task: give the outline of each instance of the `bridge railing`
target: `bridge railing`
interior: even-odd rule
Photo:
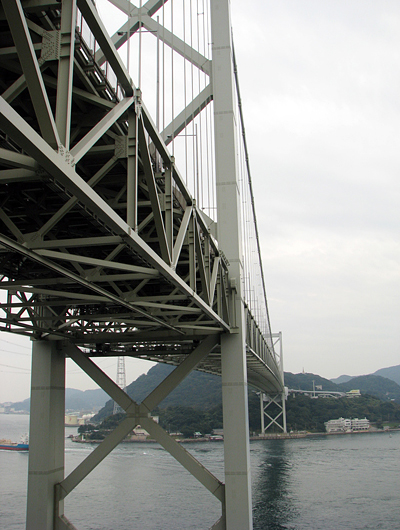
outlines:
[[[77,7],[76,14],[76,46],[79,50],[87,64],[87,68],[91,67],[93,70],[93,74],[97,79],[98,81],[102,81],[106,84],[104,90],[110,100],[121,100],[123,96],[123,91],[116,75],[109,62],[105,60],[100,68],[98,64],[95,60],[95,54],[100,48],[83,15]]]

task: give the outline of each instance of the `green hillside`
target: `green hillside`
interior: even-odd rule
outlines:
[[[312,390],[314,385],[330,391],[346,391],[359,388],[363,396],[356,398],[325,398],[313,399],[307,395],[290,394],[286,403],[288,431],[324,432],[325,428],[324,423],[329,420],[341,417],[366,417],[378,426],[389,422],[393,425],[400,425],[400,405],[392,400],[400,398],[400,387],[392,381],[378,376],[361,376],[339,385],[315,374],[299,374],[285,373],[285,383],[289,388],[300,390]],[[159,416],[161,425],[169,432],[182,432],[186,437],[197,431],[205,434],[222,427],[221,379],[216,376],[193,371],[160,405],[153,413]],[[141,376],[127,387],[128,394],[137,402],[141,402],[174,368],[168,365],[158,364],[149,370],[148,374]],[[260,432],[261,426],[259,396],[254,389],[249,388],[249,424],[250,432]],[[114,403],[110,400],[94,419],[100,422],[112,414]],[[110,420],[106,420],[107,426]]]
[[[339,377],[330,379],[330,381],[336,384],[344,383],[347,382],[353,378],[353,376],[349,376],[349,375],[344,374],[340,376]]]
[[[380,369],[375,372],[371,375],[381,376],[390,379],[400,385],[400,365],[396,365],[396,366],[389,367]]]
[[[309,391],[313,390],[313,381],[315,386],[321,386],[322,390],[331,391],[338,391],[337,385],[331,381],[320,376],[316,374],[308,373],[301,373],[295,374],[288,372],[284,373],[285,384],[289,389],[300,390],[305,390]]]
[[[220,404],[222,400],[222,391],[221,378],[218,376],[195,371],[186,377],[182,383],[168,396],[160,403],[159,408],[162,409],[173,406],[179,406],[190,407],[195,409],[208,410]],[[172,366],[159,363],[151,368],[147,374],[142,375],[128,386],[126,390],[129,396],[138,403],[142,402],[145,397],[164,380],[166,376],[174,370]],[[95,421],[101,421],[113,412],[113,401],[110,399],[94,418]]]
[[[337,417],[344,416],[349,417],[366,416],[372,421],[382,421],[389,415],[393,420],[398,417],[394,403],[388,403],[389,409],[384,408],[385,403],[394,400],[400,404],[400,386],[388,379],[377,376],[361,376],[339,385],[316,374],[294,374],[287,372],[285,376],[285,383],[289,388],[299,390],[313,390],[313,385],[320,386],[324,390],[345,392],[354,389],[360,389],[363,398],[351,399],[332,399],[322,398],[313,400],[306,396],[289,397],[287,404],[287,421],[289,430],[324,430],[324,422]],[[159,405],[156,412],[160,417],[161,424],[168,430],[182,432],[196,424],[200,433],[207,427],[220,428],[222,420],[222,394],[220,377],[194,371]],[[127,387],[128,394],[137,402],[141,402],[174,368],[168,365],[158,364]],[[260,431],[260,411],[259,398],[253,389],[249,389],[249,399],[250,431]],[[98,423],[113,413],[113,401],[109,400],[94,418]]]
[[[312,391],[314,386],[329,391],[341,391],[346,392],[353,389],[360,389],[362,397],[350,399],[345,397],[339,399],[325,398],[312,399],[308,396],[290,394],[286,403],[288,431],[303,430],[313,432],[324,432],[324,423],[329,420],[341,417],[366,417],[379,426],[385,423],[398,426],[400,422],[400,386],[390,379],[376,375],[359,376],[338,385],[316,374],[307,373],[295,374],[288,372],[285,375],[285,384],[291,389]],[[196,431],[207,433],[222,426],[222,386],[220,377],[195,371],[190,374],[159,406],[153,413],[159,415],[161,425],[170,432],[182,432],[187,436]],[[171,373],[174,367],[160,363],[151,368],[148,373],[140,376],[127,387],[128,393],[138,404]],[[92,390],[84,392],[72,389],[66,389],[66,408],[77,410],[90,410],[99,404],[104,403],[107,396],[102,390]],[[249,422],[250,432],[259,432],[261,427],[259,395],[250,387],[249,392]],[[106,420],[106,425],[120,420],[124,415],[110,418],[113,412],[113,400],[108,400],[105,405],[93,419],[97,424]],[[29,399],[19,405],[29,411]]]
[[[367,375],[363,376],[360,376],[353,378],[346,383],[342,383],[337,385],[338,390],[347,391],[354,389],[359,389],[362,394],[369,394],[377,397],[384,401],[393,400],[398,403],[400,403],[400,386],[390,379],[375,375]]]
[[[323,398],[313,399],[307,395],[290,394],[286,403],[287,419],[287,431],[325,432],[324,422],[341,417],[354,418],[362,418],[366,417],[380,429],[384,424],[396,427],[400,425],[400,405],[390,401],[383,401],[376,397],[369,395],[363,395],[357,398]],[[186,437],[191,437],[195,431],[204,434],[211,433],[213,429],[222,429],[222,403],[207,410],[181,405],[170,406],[163,409],[156,409],[153,413],[159,416],[160,425],[169,432],[180,432]],[[260,407],[259,396],[253,391],[249,391],[249,425],[250,433],[259,433],[261,428]],[[114,427],[124,418],[124,414],[106,417],[100,427],[100,431]],[[97,432],[95,437],[100,436]]]
[[[91,412],[96,411],[102,408],[108,399],[108,396],[106,392],[100,388],[83,391],[71,388],[67,388],[65,392],[65,411],[84,412]],[[12,403],[14,410],[29,412],[30,410],[30,397],[21,402]]]
[[[347,392],[354,389],[359,389],[362,394],[369,394],[377,397],[384,401],[393,400],[400,404],[400,386],[392,380],[387,378],[375,375],[369,375],[354,377],[348,381],[338,384],[314,374],[307,373],[303,374],[293,374],[285,371],[285,384],[289,389],[298,390],[302,390],[313,391],[313,381],[316,388],[319,385],[323,390],[330,391],[338,391]]]
[[[288,431],[304,430],[311,432],[325,432],[324,422],[342,417],[349,418],[362,418],[366,417],[372,422],[377,424],[377,427],[381,427],[385,423],[389,423],[393,424],[397,427],[400,422],[400,405],[394,402],[388,401],[383,401],[376,397],[369,395],[363,395],[357,398],[324,398],[312,399],[308,396],[302,395],[290,395],[286,404]]]

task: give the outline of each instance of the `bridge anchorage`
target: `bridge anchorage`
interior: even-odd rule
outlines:
[[[221,502],[221,517],[212,528],[246,530],[252,527],[247,391],[248,384],[267,394],[282,394],[284,386],[280,352],[275,351],[267,307],[232,34],[228,0],[205,0],[201,14],[187,1],[178,6],[166,0],[150,0],[138,6],[126,0],[1,0],[0,109],[0,286],[4,293],[0,306],[0,330],[32,338],[32,377],[27,522],[28,530],[74,528],[64,514],[63,500],[96,465],[139,423]],[[150,418],[150,411],[194,369],[222,375],[225,484],[212,475]],[[121,424],[67,477],[64,472],[64,423],[65,359],[70,356],[128,414]],[[176,365],[176,369],[139,405],[99,369],[93,359],[109,356],[129,356]],[[114,23],[123,22],[108,33],[104,21]]]

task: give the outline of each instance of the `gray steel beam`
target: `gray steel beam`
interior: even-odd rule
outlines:
[[[211,64],[209,60],[192,47],[190,46],[155,20],[146,14],[135,14],[132,18],[134,21],[138,21],[141,17],[141,24],[149,31],[158,36],[161,41],[184,58],[186,60],[205,73],[210,76],[211,74]]]
[[[162,217],[160,204],[150,156],[148,149],[143,123],[140,118],[138,121],[138,138],[142,162],[148,190],[149,196],[151,202],[157,234],[162,256],[165,262],[169,265],[171,264],[171,250],[168,245],[163,218]]]
[[[0,128],[6,132],[50,174],[54,179],[62,184],[96,216],[115,234],[123,237],[126,243],[130,246],[152,266],[181,291],[186,293],[192,297],[195,304],[203,309],[204,313],[210,317],[224,329],[229,331],[229,325],[188,286],[185,281],[174,272],[171,267],[167,264],[140,238],[100,196],[80,177],[66,160],[59,154],[54,152],[32,128],[5,102],[0,97]]]
[[[158,35],[159,39],[189,62],[208,75],[211,75],[211,65],[209,60],[170,31],[152,18],[155,13],[167,1],[161,2],[148,2],[139,9],[128,1],[124,0],[109,0],[113,4],[129,17],[128,26],[124,24],[113,37],[112,40],[117,48],[121,46],[126,42],[128,35],[133,36],[142,26],[155,35]],[[100,63],[104,60],[100,54],[96,54],[96,58]]]
[[[165,218],[165,223],[166,237],[168,246],[170,253],[171,263],[173,262],[174,242],[174,207],[173,184],[173,167],[165,168],[164,178],[165,186],[164,200]]]
[[[75,163],[77,163],[111,127],[133,105],[134,101],[134,97],[130,97],[124,99],[120,102],[101,119],[70,151],[74,159]]]
[[[179,115],[175,117],[171,123],[162,131],[161,135],[167,145],[183,131],[194,119],[208,104],[212,99],[212,87],[209,83],[186,107]]]
[[[113,70],[127,97],[132,97],[134,88],[128,72],[123,63],[98,14],[93,3],[89,0],[77,0],[78,6],[98,43],[111,67]]]
[[[22,169],[16,169],[2,170],[0,174],[0,184],[5,184],[30,181],[31,182],[35,180],[39,180],[37,173],[31,170],[20,168]]]
[[[43,137],[51,147],[56,148],[60,145],[60,141],[56,126],[36,56],[23,10],[20,0],[14,0],[12,1],[4,2],[3,5],[7,19],[20,60],[36,115]]]
[[[118,270],[138,273],[145,276],[154,277],[159,276],[159,272],[154,269],[116,262],[111,260],[104,260],[78,255],[39,248],[36,251],[39,255],[63,261],[75,262],[92,266]]]
[[[206,270],[205,263],[201,242],[198,223],[196,221],[194,224],[194,231],[195,245],[197,260],[198,267],[201,281],[203,297],[207,303],[210,304],[209,282],[209,278]]]
[[[100,237],[84,238],[86,237],[66,239],[50,240],[42,241],[44,240],[39,240],[30,241],[27,246],[32,249],[47,249],[63,247],[63,248],[84,247],[107,245],[115,245],[119,244],[123,242],[122,238],[117,236],[103,236],[105,237]]]
[[[21,168],[30,170],[34,170],[38,169],[38,163],[34,159],[29,156],[6,149],[0,147],[0,161],[7,165],[7,166]],[[1,105],[1,99],[0,102]]]
[[[70,148],[70,135],[71,119],[72,97],[73,75],[75,44],[76,18],[76,0],[63,0],[61,15],[60,44],[60,55],[58,67],[57,88],[56,113],[56,122],[60,137],[61,142],[68,152]]]
[[[15,224],[4,211],[1,207],[0,209],[0,218],[3,222],[8,228],[20,244],[24,242],[24,236]]]
[[[225,489],[224,484],[215,477],[187,451],[157,424],[151,419],[147,417],[145,418],[141,418],[141,424],[149,433],[152,436],[188,471],[201,483],[222,503],[225,498]]]
[[[62,500],[92,471],[132,430],[137,425],[135,417],[128,417],[119,424],[115,430],[106,437],[86,459],[82,462],[61,482],[57,486],[59,499]]]
[[[35,238],[43,238],[74,206],[78,203],[78,199],[76,197],[72,197],[61,207],[59,211],[54,214],[35,234]],[[113,155],[96,174],[88,181],[88,186],[93,187],[100,182],[103,177],[118,163],[118,159]]]
[[[107,110],[111,109],[115,107],[115,102],[103,98],[92,93],[77,87],[72,87],[72,93],[75,98],[83,102],[88,103],[97,107]],[[47,75],[43,75],[43,80],[46,86],[53,88],[57,88],[57,82],[54,78]],[[77,63],[74,61],[75,67]]]
[[[214,262],[211,274],[210,285],[210,301],[212,305],[214,299],[217,281],[217,279],[220,267],[220,263],[221,259],[220,257],[216,257],[214,261]]]
[[[1,94],[4,99],[9,103],[13,101],[27,88],[27,84],[26,80],[25,75],[22,75],[13,83]],[[44,62],[41,63],[39,59],[38,64],[42,73],[47,69],[48,65]]]
[[[175,243],[173,250],[173,263],[172,265],[175,270],[178,263],[180,256],[183,244],[187,231],[189,227],[189,223],[192,216],[193,208],[192,206],[187,206],[180,226],[178,234],[176,238]]]
[[[127,14],[131,12],[136,12],[138,8],[132,4],[129,0],[109,0],[109,2],[119,9],[124,13]]]
[[[138,195],[139,173],[139,152],[138,129],[138,114],[131,108],[128,114],[127,158],[127,207],[126,220],[128,225],[132,227],[132,229],[139,232],[140,230],[138,226]]]
[[[144,125],[149,135],[166,166],[173,168],[173,177],[175,182],[188,204],[192,204],[192,198],[186,185],[177,167],[175,166],[173,157],[170,155],[162,137],[156,127],[147,109],[143,103],[141,103],[141,113]]]
[[[163,320],[148,313],[138,307],[135,307],[121,298],[114,295],[108,291],[85,279],[59,266],[53,262],[17,243],[10,240],[4,236],[0,236],[0,243],[6,247],[18,252],[35,261],[43,264],[51,270],[59,272],[62,275],[74,279],[77,284],[85,286],[90,290],[102,295],[107,300],[113,301],[118,305],[120,305],[130,309],[142,315],[164,327],[173,329],[179,333],[183,333],[180,330],[164,321]]]

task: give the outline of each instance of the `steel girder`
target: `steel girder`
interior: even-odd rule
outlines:
[[[163,132],[157,130],[117,51],[128,37],[122,30],[109,38],[91,0],[15,0],[8,2],[2,1],[0,12],[0,276],[0,286],[8,295],[0,305],[0,329],[43,339],[68,340],[88,348],[91,353],[103,355],[123,350],[125,354],[176,363],[181,359],[174,355],[175,345],[183,343],[185,351],[192,351],[198,342],[208,335],[232,331],[232,299],[226,260],[211,232],[208,219],[196,206],[167,148],[167,142],[187,125],[212,99],[212,85],[208,85]],[[249,382],[265,390],[282,386],[276,360],[249,312],[247,333]],[[165,30],[158,35],[178,53],[208,74],[212,71],[210,61]],[[130,30],[133,34],[141,26],[156,32],[159,26],[152,17],[163,3],[150,0],[141,8],[132,9]],[[76,27],[77,5],[97,43],[94,54]],[[217,353],[199,368],[220,374],[220,360]],[[128,2],[114,0],[119,8],[128,12]]]
[[[142,103],[140,93],[135,90],[116,50],[91,1],[79,0],[78,5],[123,91],[123,97],[118,98],[87,46],[75,29],[75,1],[49,4],[17,1],[4,3],[3,49],[16,48],[16,53],[0,61],[4,86],[0,122],[3,134],[0,158],[2,172],[0,184],[1,259],[2,287],[9,292],[1,320],[5,329],[72,340],[97,344],[109,341],[134,339],[138,333],[168,330],[171,337],[199,337],[229,329],[226,267],[204,217],[194,204],[161,137]],[[54,53],[43,60],[41,55],[48,32],[56,44]],[[50,307],[52,318],[41,319],[39,307]],[[9,90],[17,82],[23,91]],[[44,63],[46,75],[41,75]]]

